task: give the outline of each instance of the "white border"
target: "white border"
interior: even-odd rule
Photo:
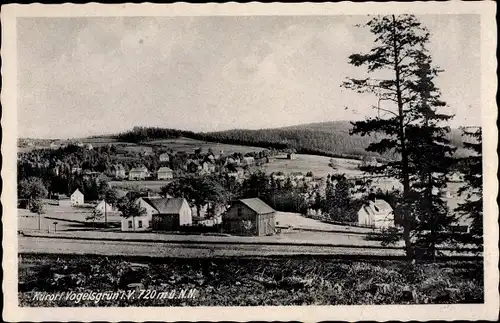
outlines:
[[[47,320],[62,321],[91,321],[95,320],[118,321],[140,321],[153,320],[166,321],[227,320],[238,321],[261,320],[298,320],[303,321],[340,320],[346,321],[361,320],[473,320],[480,319],[493,320],[498,319],[499,300],[498,285],[499,279],[498,266],[498,207],[496,203],[498,184],[496,173],[498,162],[496,151],[498,135],[496,125],[497,110],[495,97],[497,88],[496,67],[496,47],[495,2],[468,2],[453,1],[449,2],[338,3],[316,4],[305,3],[297,4],[274,3],[270,4],[255,3],[245,4],[230,3],[226,4],[193,4],[179,3],[169,5],[141,4],[106,5],[93,3],[82,5],[65,4],[61,5],[44,5],[40,4],[22,5],[12,4],[1,7],[2,37],[2,74],[4,86],[1,95],[3,109],[2,124],[3,134],[2,145],[3,165],[2,169],[3,189],[2,195],[3,213],[3,234],[4,305],[3,319],[9,321],[43,321]],[[141,308],[18,308],[17,297],[17,229],[15,197],[16,193],[16,136],[17,132],[16,67],[16,17],[131,16],[278,15],[333,15],[384,14],[388,13],[439,14],[481,14],[481,98],[484,144],[484,212],[487,217],[484,221],[485,253],[485,305],[430,305],[330,306],[253,307]]]

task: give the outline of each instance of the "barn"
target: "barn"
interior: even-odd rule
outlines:
[[[260,236],[271,235],[275,233],[275,217],[276,211],[268,205],[258,198],[251,198],[247,199],[236,200],[224,215],[222,220],[225,231],[229,233],[240,235],[247,235]]]
[[[358,212],[358,224],[361,226],[376,228],[386,228],[395,226],[393,208],[384,200],[376,199],[373,201],[369,201],[361,206],[360,210]]]
[[[180,226],[188,225],[192,225],[192,211],[186,199],[182,198],[144,198],[142,199],[151,205],[156,212],[152,212],[152,219],[151,226],[154,231],[170,231],[179,229]]]

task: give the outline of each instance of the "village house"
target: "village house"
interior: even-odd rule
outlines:
[[[100,212],[109,214],[110,213],[119,213],[119,210],[115,207],[104,200],[102,200],[93,208],[97,211],[101,211]]]
[[[129,172],[129,180],[144,180],[147,176],[148,178],[149,173],[148,169],[144,166],[140,166],[142,167],[138,167],[132,168]]]
[[[170,157],[168,153],[162,153],[159,157],[160,162],[168,162],[170,161]]]
[[[71,205],[74,206],[79,206],[84,204],[84,194],[78,189],[77,188],[71,196],[70,195]]]
[[[85,144],[85,148],[88,150],[93,150],[93,148],[92,144],[88,143],[89,144]]]
[[[376,228],[378,229],[391,227],[395,227],[393,208],[384,200],[376,199],[373,201],[369,201],[362,206],[358,212],[358,223],[360,226]]]
[[[251,198],[247,199],[242,199],[235,201],[223,216],[222,220],[224,228],[229,233],[241,235],[249,235],[260,236],[271,235],[275,233],[275,217],[276,211],[268,205],[258,198]]]
[[[157,176],[158,180],[165,180],[172,179],[173,177],[173,170],[168,167],[160,167],[157,172]]]
[[[142,197],[137,200],[137,202],[145,211],[145,215],[139,217],[124,219],[122,219],[121,227],[122,231],[169,231],[178,230],[179,227],[192,224],[192,213],[187,201],[183,198],[156,198]]]
[[[126,178],[126,174],[124,166],[120,164],[116,164],[112,166],[111,171],[111,176],[117,179],[122,179]]]
[[[157,211],[141,197],[137,199],[136,203],[142,208],[144,209],[144,214],[140,216],[137,216],[129,218],[122,218],[121,223],[121,231],[128,232],[136,232],[151,231],[151,225],[152,213]]]
[[[287,159],[291,160],[295,160],[297,159],[297,155],[294,153],[288,153],[287,155]]]

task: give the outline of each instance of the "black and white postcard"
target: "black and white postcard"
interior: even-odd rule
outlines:
[[[305,321],[336,320],[498,320],[498,249],[496,60],[495,2],[424,2],[420,3],[240,4],[2,5],[2,133],[4,320],[11,321],[79,320],[134,321],[292,320]]]

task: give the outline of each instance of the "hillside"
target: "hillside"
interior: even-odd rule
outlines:
[[[206,140],[213,140],[235,144],[251,145],[281,149],[285,148],[294,149],[299,153],[316,154],[320,154],[335,157],[347,157],[354,158],[366,155],[381,157],[376,154],[368,153],[363,149],[377,138],[373,136],[368,136],[362,137],[358,135],[350,135],[349,131],[351,127],[350,123],[346,122],[331,122],[329,123],[319,123],[272,129],[250,130],[244,130],[238,129],[218,132],[206,133]],[[389,154],[382,157],[390,158],[395,157]]]
[[[349,132],[352,127],[349,121],[331,121],[329,122],[312,123],[279,128],[254,130],[238,129],[214,132],[198,133],[190,131],[173,129],[136,127],[129,131],[112,136],[101,136],[92,138],[82,139],[83,142],[92,142],[92,144],[99,144],[103,141],[109,143],[116,141],[127,143],[150,143],[158,140],[186,138],[222,144],[259,147],[269,149],[294,149],[297,153],[320,155],[326,156],[359,159],[365,156],[371,156],[388,159],[394,158],[394,154],[385,154],[381,156],[377,154],[364,151],[367,146],[378,139],[377,135],[366,136],[350,135]],[[449,136],[452,144],[458,148],[456,155],[462,157],[469,154],[463,147],[460,129],[452,129]]]
[[[359,159],[364,156],[371,156],[388,159],[396,157],[389,153],[381,156],[364,150],[371,143],[379,139],[378,135],[364,136],[348,134],[352,126],[349,121],[333,121],[290,126],[281,128],[252,130],[237,129],[215,132],[197,133],[190,131],[172,129],[135,127],[133,130],[119,134],[113,138],[123,141],[136,143],[160,139],[178,138],[182,137],[217,143],[279,149],[294,149],[297,153],[322,155],[332,157],[339,157]],[[453,145],[459,148],[457,153],[460,157],[468,154],[463,148],[462,140],[459,129],[451,129],[450,138]]]
[[[365,149],[369,144],[379,139],[379,135],[362,136],[348,134],[352,127],[350,121],[333,121],[327,122],[305,124],[272,129],[250,130],[244,130],[238,129],[204,134],[204,140],[221,142],[235,144],[261,146],[259,147],[289,148],[294,149],[299,153],[324,155],[334,157],[340,157],[359,158],[363,156],[370,156],[381,157],[391,159],[396,155],[388,153],[381,156],[374,153],[366,152]],[[463,146],[460,129],[451,129],[449,138],[454,146],[458,147],[457,156],[463,156],[468,154],[463,148]]]

